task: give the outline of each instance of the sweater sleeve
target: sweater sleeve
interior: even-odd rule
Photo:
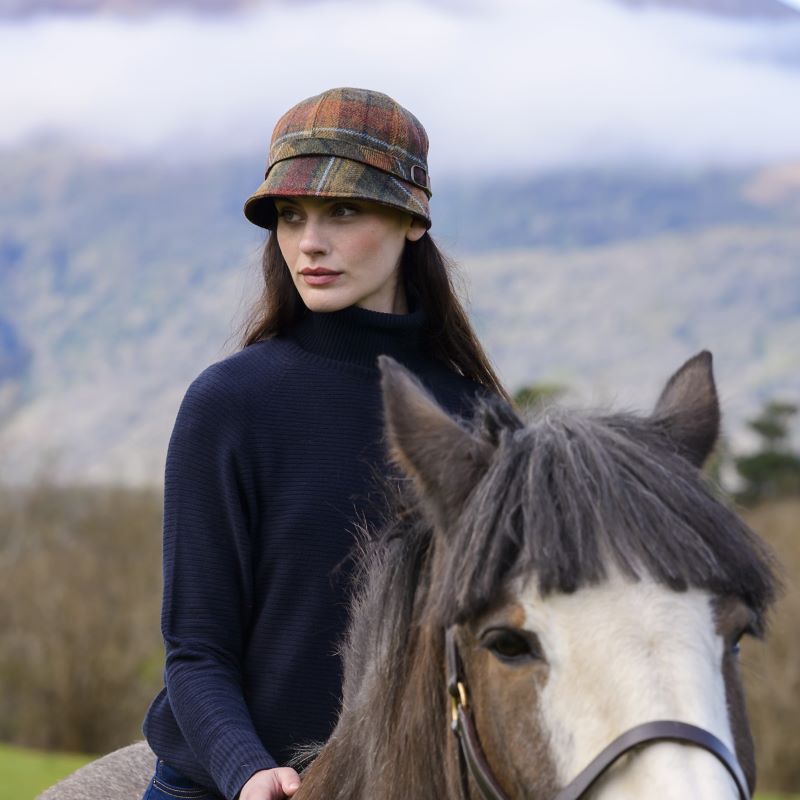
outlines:
[[[203,372],[188,389],[178,414],[167,453],[164,498],[164,591],[161,623],[166,649],[165,683],[171,708],[187,742],[226,798],[233,800],[252,773],[277,766],[260,741],[244,699],[242,685],[242,661],[253,596],[249,510],[244,483],[248,480],[246,442],[247,419],[236,400],[234,388],[219,364]]]

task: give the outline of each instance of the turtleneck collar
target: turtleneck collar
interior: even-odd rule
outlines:
[[[423,353],[423,328],[425,317],[423,310],[419,307],[407,314],[398,314],[373,311],[353,305],[333,312],[310,312],[291,329],[290,334],[303,349],[320,356],[360,366],[377,368],[377,356],[385,353],[402,362],[416,361]]]

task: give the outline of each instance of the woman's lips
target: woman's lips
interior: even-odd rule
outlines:
[[[319,270],[321,271],[304,271],[300,273],[307,284],[313,286],[321,286],[333,282],[342,274],[338,272]]]

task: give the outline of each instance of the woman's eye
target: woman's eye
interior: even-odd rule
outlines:
[[[481,644],[500,660],[507,662],[515,662],[541,658],[541,650],[535,634],[527,633],[523,634],[510,629],[494,629],[489,631],[482,637]]]
[[[358,213],[358,209],[355,205],[340,204],[333,207],[331,211],[333,217],[349,217]]]
[[[299,220],[299,215],[294,209],[288,208],[283,208],[277,210],[278,217],[283,220],[287,222],[293,222]]]

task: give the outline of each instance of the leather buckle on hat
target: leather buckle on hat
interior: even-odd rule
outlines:
[[[413,165],[410,170],[410,177],[412,182],[422,188],[427,189],[429,188],[429,180],[428,175],[425,169],[417,165]]]

